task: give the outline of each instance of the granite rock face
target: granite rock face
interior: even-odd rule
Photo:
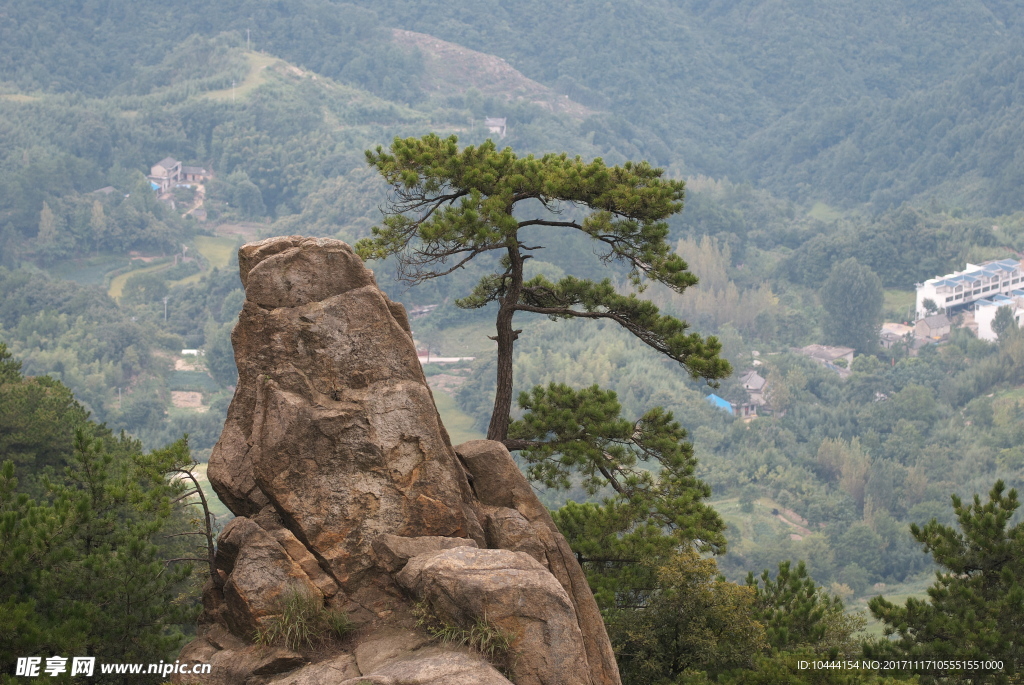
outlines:
[[[434,614],[461,625],[472,624],[480,617],[485,617],[490,625],[516,637],[517,657],[510,666],[512,680],[518,685],[584,685],[590,682],[583,639],[572,603],[566,591],[543,565],[526,553],[506,550],[459,547],[413,557],[398,576],[399,583],[429,605]]]
[[[212,673],[199,682],[298,685],[302,683],[516,683],[520,685],[617,685],[620,681],[600,614],[574,556],[502,445],[481,440],[452,448],[417,358],[404,308],[385,297],[352,249],[340,241],[291,236],[244,245],[238,254],[246,301],[232,336],[240,378],[222,435],[211,456],[207,475],[219,496],[237,517],[222,530],[217,549],[218,576],[206,585],[199,637],[183,650],[180,661],[213,664]],[[352,634],[303,653],[252,644],[253,635],[281,612],[279,598],[294,587],[323,600],[325,607],[345,612],[358,626]],[[476,652],[430,639],[416,620],[425,609],[465,628],[484,620],[515,635],[509,680]]]

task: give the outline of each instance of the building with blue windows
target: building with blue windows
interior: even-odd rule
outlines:
[[[951,314],[966,310],[973,310],[976,303],[989,299],[996,295],[1011,296],[1012,291],[1024,288],[1024,268],[1021,261],[1016,259],[1006,259],[987,262],[979,265],[967,264],[965,270],[944,276],[931,279],[917,285],[916,304],[916,319],[920,319],[932,314],[940,313]],[[928,301],[934,305],[932,310],[924,304]]]

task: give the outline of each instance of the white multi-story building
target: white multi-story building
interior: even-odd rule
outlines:
[[[1024,316],[1024,289],[1013,291],[1007,295],[998,294],[984,300],[979,301],[975,306],[975,318],[978,328],[978,337],[983,340],[996,341],[998,336],[991,326],[1000,308],[1009,307],[1012,315],[1020,328]]]
[[[923,303],[927,300],[931,300],[939,311],[947,314],[961,310],[974,303],[988,299],[997,294],[1009,296],[1012,291],[1024,288],[1024,263],[1014,259],[1005,259],[983,263],[979,265],[967,264],[965,270],[944,276],[931,279],[917,285],[916,304],[916,318],[921,319],[929,314]]]

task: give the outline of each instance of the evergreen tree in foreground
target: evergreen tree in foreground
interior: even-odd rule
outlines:
[[[583,567],[602,608],[643,607],[658,586],[657,569],[675,555],[694,546],[705,552],[725,552],[724,523],[713,508],[704,502],[712,494],[709,487],[694,476],[696,461],[686,433],[666,410],[656,407],[636,421],[623,420],[615,393],[595,386],[577,391],[565,385],[555,383],[520,394],[519,405],[526,413],[510,426],[508,446],[521,450],[530,479],[552,489],[569,489],[574,473],[581,477],[583,487],[592,495],[607,488],[612,493],[599,503],[568,503],[552,515]]]
[[[805,649],[817,650],[819,658],[826,656],[849,655],[854,645],[850,636],[864,626],[863,618],[846,614],[842,599],[831,594],[815,583],[808,573],[804,561],[799,561],[794,570],[790,561],[781,562],[775,579],[766,569],[757,580],[751,572],[747,579],[747,585],[756,591],[755,616],[765,625],[769,645],[777,652]]]
[[[195,614],[192,602],[180,596],[192,571],[190,564],[167,564],[167,560],[184,552],[183,543],[167,536],[190,531],[171,503],[182,488],[163,479],[163,470],[189,459],[184,441],[125,463],[104,450],[102,440],[89,441],[84,431],[77,431],[74,458],[63,479],[48,482],[48,496],[40,501],[18,492],[13,461],[6,460],[0,468],[0,663],[13,665],[17,657],[92,656],[99,662],[154,662],[172,657],[185,638],[179,627],[191,623]],[[154,468],[161,474],[153,479]]]
[[[509,147],[499,152],[491,141],[459,150],[456,136],[443,139],[432,133],[422,138],[396,139],[387,152],[381,146],[365,155],[392,188],[383,226],[373,227],[373,237],[359,241],[356,248],[362,259],[398,258],[400,279],[415,283],[450,274],[479,256],[496,250],[501,256],[499,272],[484,277],[469,296],[457,302],[463,308],[478,308],[495,301],[499,305],[496,320],[498,353],[496,394],[487,438],[502,441],[507,438],[513,395],[512,349],[520,331],[512,328],[516,312],[531,312],[555,318],[611,319],[653,348],[681,364],[691,376],[712,382],[729,374],[729,364],[718,356],[721,347],[716,338],[689,333],[687,323],[660,313],[655,305],[634,295],[619,295],[608,279],[598,282],[567,276],[554,283],[541,275],[526,281],[523,266],[542,245],[528,244],[525,229],[582,231],[603,250],[601,260],[629,265],[631,283],[638,288],[653,280],[681,293],[698,281],[682,259],[669,248],[666,218],[682,209],[684,182],[662,179],[663,171],[640,162],[609,168],[599,159],[588,162],[562,154],[518,158]],[[579,222],[561,215],[563,205],[594,210]]]
[[[1024,523],[1009,524],[1019,506],[1017,491],[1006,492],[1003,481],[997,481],[983,504],[978,494],[967,504],[954,495],[952,500],[960,530],[940,524],[934,519],[924,526],[911,525],[912,534],[945,570],[937,572],[935,585],[928,589],[928,600],[908,598],[904,606],[898,606],[880,596],[870,601],[869,607],[874,616],[885,622],[890,640],[872,642],[865,646],[866,654],[876,658],[891,656],[972,660],[1003,660],[1003,671],[979,670],[949,674],[954,682],[991,683],[1009,682],[1024,666]]]
[[[737,615],[746,589],[717,584],[674,563],[686,559],[706,571],[696,552],[725,552],[724,523],[706,501],[711,489],[693,475],[696,462],[685,432],[665,409],[654,408],[635,421],[624,420],[615,394],[595,386],[579,390],[558,384],[535,388],[519,397],[522,419],[511,423],[513,345],[521,331],[513,329],[513,316],[522,311],[558,318],[611,319],[643,342],[682,365],[691,376],[712,383],[731,372],[716,339],[688,332],[688,325],[633,294],[617,294],[609,279],[597,282],[566,275],[555,283],[542,275],[526,280],[523,266],[550,231],[581,231],[603,248],[602,261],[627,263],[631,284],[640,291],[651,280],[681,292],[698,281],[669,246],[664,219],[682,209],[683,182],[662,179],[662,171],[643,163],[609,168],[599,159],[589,163],[563,155],[517,158],[509,148],[499,152],[491,141],[459,150],[456,138],[395,139],[389,151],[367,152],[367,159],[393,187],[384,224],[356,246],[363,259],[398,256],[400,278],[415,283],[452,273],[480,255],[497,250],[501,271],[484,277],[459,306],[474,309],[496,302],[497,379],[494,404],[487,437],[521,452],[528,465],[527,476],[551,488],[566,489],[577,477],[590,494],[611,493],[601,503],[569,503],[553,516],[584,568],[598,601],[616,630],[617,621],[662,619],[688,591],[672,584],[701,586],[713,597],[734,601]],[[733,616],[693,642],[707,646],[723,625],[744,623]],[[579,221],[562,215],[562,205],[593,210]],[[703,663],[678,654],[667,657],[668,671],[681,663]],[[659,649],[658,643],[643,643],[637,650]],[[697,626],[676,622],[676,628],[685,632]],[[660,601],[661,613],[647,607]]]
[[[138,442],[124,436],[115,439],[105,428],[91,423],[76,402],[72,412],[62,403],[70,394],[57,381],[22,378],[17,364],[0,344],[0,415],[8,425],[36,427],[34,440],[0,441],[0,681],[6,682],[18,657],[97,657],[97,663],[155,662],[172,658],[185,639],[179,627],[193,623],[196,608],[188,584],[192,572],[190,563],[171,563],[174,558],[191,557],[193,525],[181,507],[188,495],[182,481],[168,479],[166,474],[190,468],[192,461],[185,439],[162,450],[143,455]],[[52,423],[78,417],[79,423],[70,425],[71,440]],[[97,670],[91,682],[118,682],[128,676],[104,676]],[[44,400],[52,401],[62,412],[46,414]],[[41,402],[17,401],[41,393]],[[132,682],[148,682],[144,676],[130,676]]]

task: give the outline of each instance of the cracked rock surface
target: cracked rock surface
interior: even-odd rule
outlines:
[[[210,675],[178,677],[177,682],[301,685],[313,683],[585,685],[618,685],[620,680],[600,614],[573,554],[502,444],[478,440],[453,448],[439,417],[416,354],[404,308],[386,297],[349,245],[336,240],[290,236],[247,244],[238,253],[246,300],[232,337],[240,377],[220,441],[211,456],[207,475],[217,493],[236,516],[221,532],[217,550],[218,577],[206,585],[198,638],[182,650],[180,661],[212,664]],[[301,652],[253,644],[253,635],[281,613],[280,598],[295,587],[323,601],[325,607],[346,613],[357,627],[351,634]],[[463,629],[485,620],[513,636],[505,675],[472,649],[432,639],[420,625],[423,612]]]

